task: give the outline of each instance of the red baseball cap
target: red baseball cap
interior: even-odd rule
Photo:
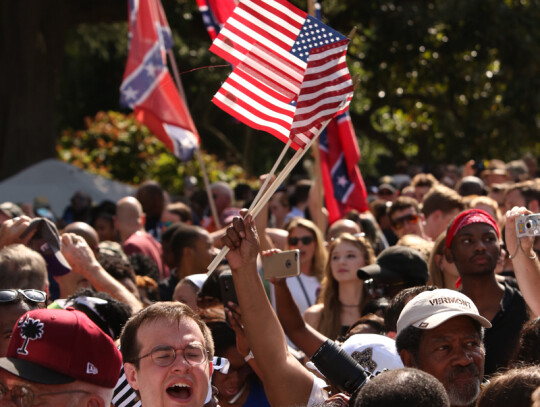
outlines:
[[[70,308],[66,309],[38,309],[27,312],[18,321],[13,330],[6,357],[0,358],[0,367],[17,376],[30,381],[45,384],[64,384],[78,380],[109,388],[114,388],[118,380],[122,362],[122,358],[112,339],[82,312]]]

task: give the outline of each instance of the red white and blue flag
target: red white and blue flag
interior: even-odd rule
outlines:
[[[320,136],[319,145],[321,160],[321,169],[323,185],[325,193],[325,203],[329,213],[329,220],[330,224],[343,217],[349,211],[353,209],[362,212],[369,210],[367,199],[367,192],[357,164],[360,158],[360,152],[352,123],[348,111],[332,119]]]
[[[213,98],[214,103],[237,119],[254,128],[268,132],[285,142],[291,137],[293,148],[304,147],[326,120],[347,107],[353,92],[352,82],[346,64],[345,57],[348,41],[346,37],[284,0],[241,0],[214,41],[210,50],[223,58],[233,65],[234,70]]]
[[[203,21],[212,40],[214,40],[228,18],[232,13],[237,4],[237,0],[197,0],[198,8],[202,15]]]
[[[199,146],[199,137],[188,109],[182,100],[168,70],[166,57],[166,53],[173,45],[172,36],[163,9],[159,0],[129,0],[129,30],[130,46],[128,59],[121,88],[121,105],[132,108],[138,120],[147,126],[151,132],[155,135],[179,158],[183,160],[190,159],[195,148]]]

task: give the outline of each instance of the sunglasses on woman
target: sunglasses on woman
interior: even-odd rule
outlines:
[[[303,245],[308,245],[312,243],[314,240],[315,239],[311,236],[304,236],[299,238],[297,237],[290,237],[288,238],[288,242],[289,246],[297,246],[300,241]]]

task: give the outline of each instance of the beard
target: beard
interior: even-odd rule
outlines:
[[[446,375],[443,383],[448,395],[452,406],[467,406],[472,404],[476,399],[480,393],[481,377],[477,365],[471,364],[467,366],[457,366],[448,371]],[[470,380],[466,383],[462,383],[458,384],[454,383],[455,380],[463,376],[463,375],[467,375],[471,376]]]

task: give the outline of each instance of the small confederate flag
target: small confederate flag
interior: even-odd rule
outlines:
[[[235,0],[197,0],[197,4],[203,18],[203,21],[212,40],[214,40],[228,18],[232,13],[237,3]]]
[[[352,95],[352,83],[345,61],[345,56],[348,40],[342,35],[284,0],[241,0],[209,49],[236,67],[214,97],[213,102],[231,115],[254,128],[266,131],[285,142],[291,137],[295,148],[303,147],[325,120],[346,107]]]
[[[360,158],[360,154],[354,130],[348,112],[334,118],[320,136],[321,169],[325,194],[325,201],[329,214],[329,220],[330,224],[341,218],[349,211],[353,209],[364,212],[369,209],[367,202],[367,192],[357,164]]]
[[[199,138],[188,109],[183,102],[167,68],[166,51],[172,47],[172,35],[159,0],[129,0],[129,22],[130,50],[122,84],[120,88],[122,105],[133,109],[138,120],[144,124],[179,158],[183,160],[190,159],[194,150],[199,144]]]

